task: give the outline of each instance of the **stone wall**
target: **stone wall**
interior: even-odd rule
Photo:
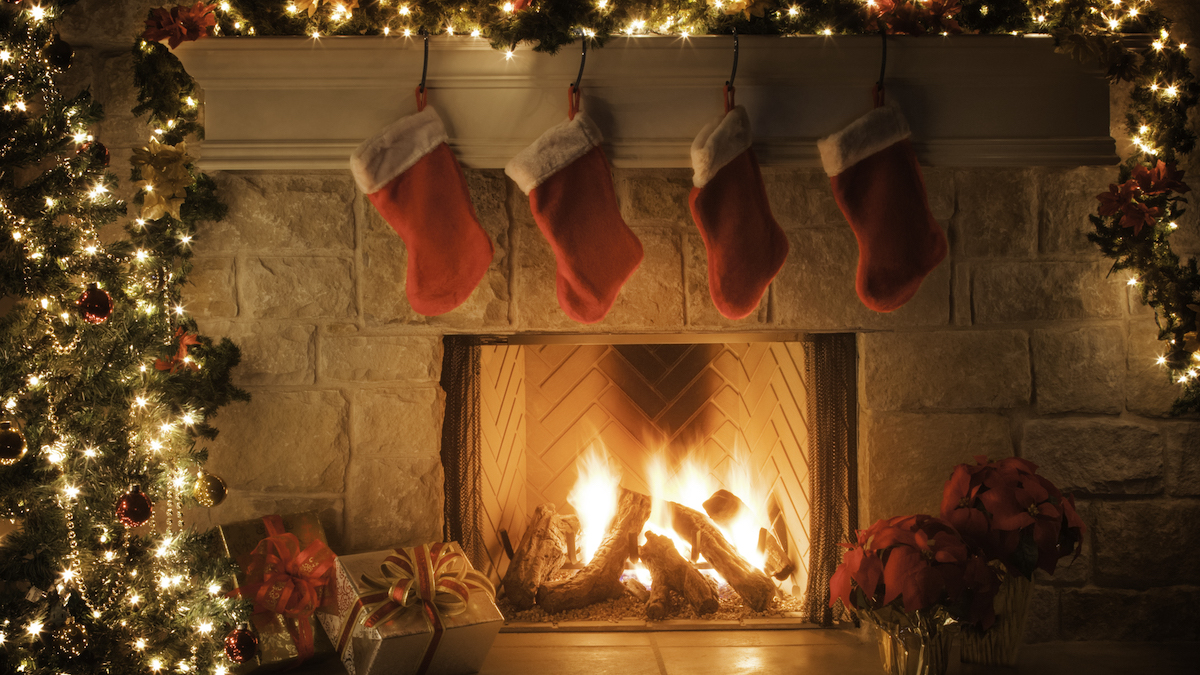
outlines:
[[[931,205],[951,240],[951,253],[907,306],[886,316],[865,310],[853,292],[856,241],[833,201],[826,178],[817,171],[768,169],[764,173],[773,210],[793,246],[787,263],[757,313],[739,323],[722,319],[708,300],[704,249],[687,210],[690,173],[676,170],[616,170],[615,179],[623,214],[644,245],[647,257],[606,321],[591,327],[572,323],[555,304],[553,255],[534,225],[525,196],[499,171],[468,171],[469,184],[482,224],[497,246],[496,258],[480,286],[462,307],[441,317],[425,318],[410,310],[402,289],[407,254],[400,240],[356,191],[347,172],[221,173],[215,176],[230,207],[230,219],[200,232],[187,306],[208,334],[235,338],[245,355],[236,377],[254,399],[221,411],[210,466],[231,488],[226,504],[190,514],[199,527],[270,512],[315,509],[321,512],[336,549],[346,552],[440,538],[441,469],[438,463],[440,336],[446,333],[756,331],[860,331],[861,474],[864,525],[877,517],[934,509],[950,466],[979,454],[1029,457],[1060,485],[1075,492],[1089,528],[1082,557],[1037,588],[1030,639],[1200,639],[1200,530],[1200,423],[1166,416],[1174,392],[1153,362],[1158,352],[1152,315],[1084,237],[1094,197],[1112,178],[1112,168],[967,170],[932,168],[926,170]],[[127,48],[151,0],[83,0],[64,24],[64,37],[79,50],[71,78],[76,86],[89,86],[109,107],[110,120],[97,131],[122,175],[130,147],[147,136],[126,111],[133,105]],[[1200,233],[1192,220],[1175,236],[1183,249],[1200,252]]]

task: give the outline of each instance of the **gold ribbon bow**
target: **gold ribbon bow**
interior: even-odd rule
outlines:
[[[491,602],[496,591],[486,576],[474,570],[462,553],[446,543],[435,543],[395,550],[380,565],[381,576],[375,577],[364,574],[359,577],[367,590],[359,595],[342,627],[337,646],[339,653],[344,655],[359,617],[369,612],[362,625],[368,628],[387,621],[414,605],[420,605],[432,631],[431,641],[417,673],[425,673],[431,663],[444,630],[441,616],[454,616],[466,611],[472,592],[485,594]]]

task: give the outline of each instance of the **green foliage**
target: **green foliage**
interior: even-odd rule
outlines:
[[[175,672],[182,661],[193,671],[210,672],[218,665],[228,666],[219,639],[245,614],[242,605],[208,589],[230,579],[231,561],[213,555],[208,537],[181,529],[179,507],[191,503],[190,486],[207,453],[195,449],[196,440],[216,435],[209,419],[226,403],[247,398],[229,379],[240,353],[230,341],[197,336],[184,361],[179,361],[179,337],[196,333],[196,323],[182,309],[181,291],[190,267],[190,243],[205,222],[225,217],[212,180],[188,166],[191,182],[177,220],[168,216],[152,220],[126,217],[127,205],[113,197],[118,180],[107,168],[107,150],[89,135],[104,113],[87,90],[67,99],[58,88],[62,73],[43,56],[54,35],[53,21],[70,2],[42,2],[46,17],[33,16],[30,3],[0,3],[0,125],[5,139],[0,147],[0,415],[23,431],[29,450],[23,459],[0,470],[0,517],[14,520],[20,529],[5,536],[0,547],[0,616],[4,623],[3,670],[36,673],[145,673],[155,658]],[[138,45],[135,74],[142,89],[138,108],[170,145],[200,134],[197,105],[187,105],[196,88],[172,54],[158,45]],[[156,520],[141,529],[127,529],[115,516],[117,500],[136,482],[155,503]],[[86,322],[75,304],[89,284],[96,284],[111,296],[114,311],[100,324]],[[68,617],[86,633],[84,648],[76,650],[63,638]]]

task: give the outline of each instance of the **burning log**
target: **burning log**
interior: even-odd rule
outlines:
[[[556,515],[555,505],[547,503],[537,507],[508,568],[502,584],[513,607],[524,610],[533,607],[538,588],[563,566],[568,557],[568,538],[564,531],[563,517]]]
[[[701,615],[716,611],[719,607],[719,598],[716,590],[704,576],[679,554],[672,541],[666,537],[646,532],[646,542],[641,548],[641,557],[651,572],[652,586],[646,608],[648,618],[654,620],[664,619],[669,612],[669,590],[673,590],[681,596]]]
[[[537,603],[548,613],[554,614],[620,596],[626,590],[619,580],[625,563],[631,552],[629,547],[630,535],[636,537],[641,531],[649,517],[651,509],[651,499],[647,496],[621,488],[616,513],[603,540],[587,565],[572,577],[564,580],[545,583],[536,592]]]
[[[678,534],[691,543],[693,550],[703,556],[742,598],[745,604],[755,611],[765,611],[776,593],[775,585],[766,574],[755,568],[737,553],[736,549],[728,542],[708,517],[692,509],[673,502],[669,504],[671,512],[672,526]]]
[[[764,528],[760,528],[757,550],[765,556],[764,572],[780,581],[787,578],[794,572],[795,567],[774,535]],[[728,490],[720,489],[702,504],[704,509],[713,522],[728,529],[742,514],[751,511],[742,500]]]

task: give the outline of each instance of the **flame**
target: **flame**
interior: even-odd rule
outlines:
[[[581,540],[580,560],[585,564],[590,560],[601,543],[609,525],[616,514],[621,473],[601,442],[594,442],[576,460],[577,479],[567,499],[574,508],[579,518],[581,527]]]

